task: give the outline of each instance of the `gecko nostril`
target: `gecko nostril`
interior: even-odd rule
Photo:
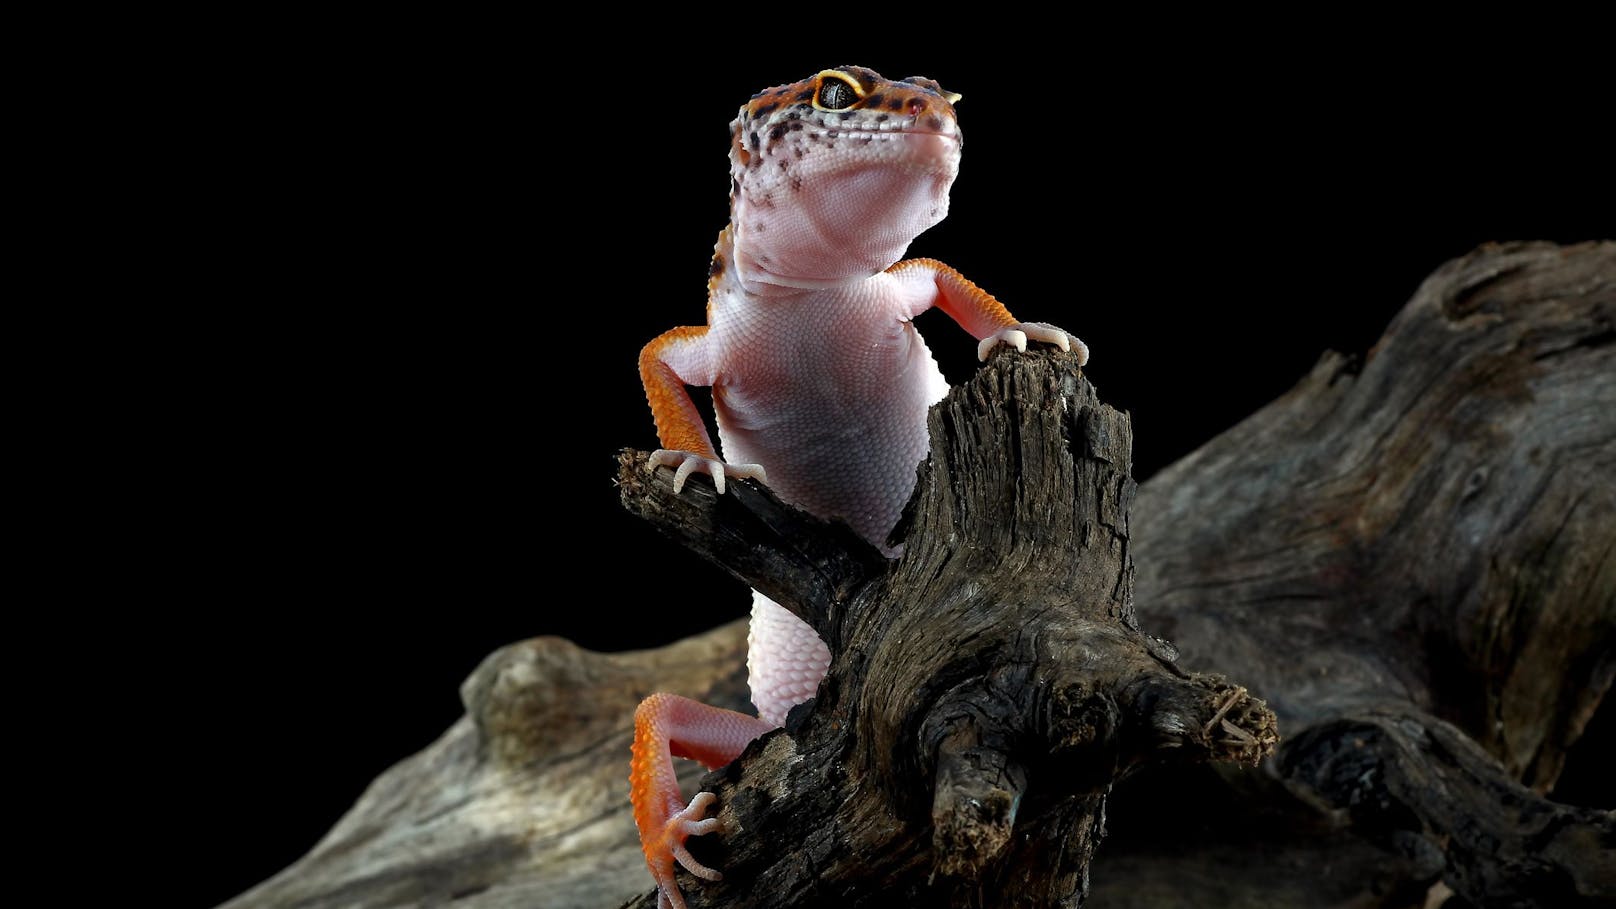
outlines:
[[[924,100],[920,99],[911,99],[908,104],[908,114],[913,117],[917,117],[925,110],[926,104]]]

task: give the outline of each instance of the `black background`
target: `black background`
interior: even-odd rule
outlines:
[[[261,117],[231,118],[218,189],[229,215],[198,226],[200,256],[221,280],[199,344],[173,344],[129,396],[145,417],[124,443],[139,453],[106,532],[132,542],[121,579],[157,604],[138,619],[160,642],[146,676],[159,684],[142,734],[179,744],[150,786],[179,800],[191,903],[214,904],[276,871],[310,848],[381,770],[428,744],[460,715],[457,685],[492,648],[550,633],[602,650],[656,646],[745,613],[746,590],[621,514],[612,483],[617,449],[656,445],[634,364],[639,347],[666,328],[702,321],[707,258],[727,210],[726,123],[751,92],[841,63],[869,64],[890,77],[926,74],[959,93],[965,152],[949,218],[910,249],[951,263],[1026,319],[1060,323],[1091,345],[1090,375],[1105,400],[1132,413],[1141,480],[1285,391],[1329,348],[1362,355],[1430,271],[1484,242],[1527,238],[1571,242],[1612,235],[1608,164],[1599,160],[1592,86],[1574,58],[1522,60],[1506,38],[1431,56],[1428,46],[1312,32],[1244,49],[1081,28],[1036,48],[912,24],[912,40],[748,52],[757,42],[733,31],[654,50],[603,34],[537,31],[531,44],[464,27],[438,36],[423,22],[402,35],[356,28],[277,56],[234,100]],[[935,313],[919,323],[951,379],[972,369],[974,342]]]

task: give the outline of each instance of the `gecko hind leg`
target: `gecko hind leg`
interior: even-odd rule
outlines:
[[[693,859],[685,843],[689,837],[714,832],[719,826],[718,819],[704,816],[717,799],[711,792],[700,792],[685,806],[672,764],[672,756],[691,758],[712,769],[736,759],[750,741],[775,728],[763,720],[670,694],[659,693],[646,698],[636,710],[631,765],[631,800],[648,868],[659,890],[658,905],[685,909],[675,878],[677,864],[696,876],[709,880],[720,880],[721,874]]]

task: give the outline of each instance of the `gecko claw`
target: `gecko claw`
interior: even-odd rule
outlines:
[[[1052,344],[1064,351],[1075,353],[1080,367],[1086,365],[1089,356],[1087,346],[1080,340],[1061,329],[1048,323],[1018,323],[1001,329],[978,343],[978,361],[985,361],[993,348],[1001,343],[1010,345],[1020,352],[1025,352],[1028,340]]]
[[[720,462],[708,462],[704,465],[702,461],[692,458],[686,458],[676,470],[673,483],[674,491],[676,495],[680,493],[688,477],[699,466],[704,466],[714,482],[715,488],[718,494],[722,494],[725,489],[725,480],[724,465]]]
[[[726,476],[754,479],[761,483],[768,484],[766,473],[761,464],[727,464],[720,460],[703,456],[692,452],[666,449],[658,449],[651,454],[648,463],[650,471],[662,466],[675,466],[673,489],[675,495],[681,493],[687,479],[692,473],[702,472],[712,477],[716,493],[722,495],[726,489]]]
[[[685,846],[681,844],[672,848],[671,853],[681,866],[694,875],[709,881],[717,881],[722,880],[723,875],[719,872],[702,864],[693,857]]]
[[[985,361],[992,349],[1000,344],[1006,344],[1013,347],[1019,352],[1025,352],[1027,337],[1025,333],[1013,328],[1004,328],[979,342],[978,351],[979,361]]]
[[[664,823],[657,841],[661,848],[663,857],[661,861],[651,863],[652,875],[658,887],[658,909],[685,909],[685,903],[675,878],[675,862],[691,874],[708,881],[720,881],[723,876],[720,872],[701,863],[692,856],[686,845],[686,838],[714,832],[721,826],[718,818],[704,818],[707,809],[718,800],[715,794],[704,791],[697,794],[686,807],[670,815]]]
[[[707,809],[718,800],[713,792],[702,791],[698,793],[690,802],[688,806],[670,817],[664,827],[664,840],[670,844],[670,852],[680,865],[693,875],[711,881],[722,880],[722,873],[702,864],[690,854],[685,844],[686,838],[711,833],[719,828],[720,823],[718,817],[704,818]]]

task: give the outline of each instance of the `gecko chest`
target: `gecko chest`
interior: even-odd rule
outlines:
[[[869,539],[884,538],[912,485],[915,466],[926,452],[926,409],[946,392],[946,385],[924,341],[889,299],[855,307],[842,298],[812,308],[756,307],[757,314],[734,326],[736,338],[746,337],[745,353],[726,358],[713,392],[724,458],[737,462],[760,463],[767,469],[770,483],[785,499],[822,516],[844,518]]]
[[[798,443],[816,436],[845,438],[877,433],[897,419],[921,417],[940,376],[928,348],[881,282],[872,281],[869,286],[744,307],[738,317],[713,327],[723,351],[715,387],[715,403],[727,430],[788,435]]]

